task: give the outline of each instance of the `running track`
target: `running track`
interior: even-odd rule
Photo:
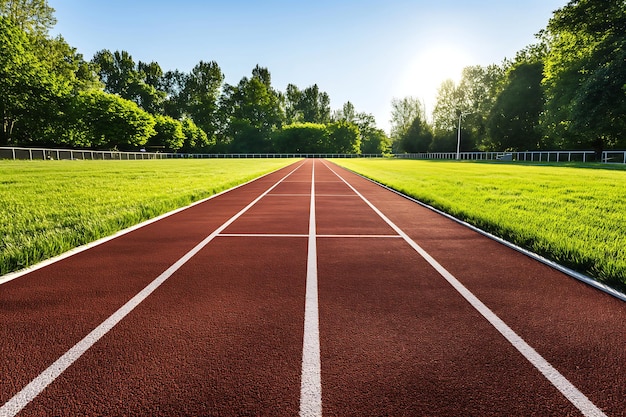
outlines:
[[[587,286],[323,160],[306,160],[0,285],[0,416],[182,415],[205,416],[577,416],[626,416],[626,304]]]

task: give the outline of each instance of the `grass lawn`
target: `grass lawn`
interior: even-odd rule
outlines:
[[[334,162],[395,189],[509,241],[622,290],[626,288],[626,168],[621,165],[537,164],[371,159],[335,159]]]
[[[96,240],[138,223],[212,195],[294,162],[294,159],[222,159],[200,160],[179,159],[174,160],[118,161],[0,161],[0,275],[24,268],[83,244]]]

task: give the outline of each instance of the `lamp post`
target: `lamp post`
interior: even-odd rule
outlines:
[[[459,117],[458,126],[457,145],[456,159],[460,161],[460,151],[461,131],[461,121],[463,116],[468,115],[474,113],[472,112],[460,112]]]

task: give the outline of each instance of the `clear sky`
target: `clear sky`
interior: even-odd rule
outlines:
[[[337,109],[350,100],[358,111],[373,114],[379,127],[388,132],[392,97],[414,96],[425,102],[429,115],[433,109],[437,88],[447,77],[458,81],[463,66],[500,64],[504,58],[513,58],[516,52],[535,41],[534,35],[546,26],[553,11],[567,4],[567,0],[296,0],[177,0],[49,0],[58,21],[52,34],[60,34],[89,61],[97,50],[127,50],[136,61],[158,62],[164,71],[177,69],[188,73],[199,61],[217,61],[229,84],[236,84],[258,64],[269,69],[274,88],[284,92],[288,83],[293,83],[301,89],[316,84],[330,96],[332,110]]]

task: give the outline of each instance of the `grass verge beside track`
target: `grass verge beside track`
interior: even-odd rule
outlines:
[[[238,159],[180,160],[123,161],[0,161],[0,275],[21,269],[159,215],[215,194],[292,163],[295,159]]]
[[[619,166],[570,164],[564,165],[434,161],[349,159],[335,159],[334,162],[445,212],[513,243],[622,290],[626,289],[626,223],[623,218],[626,213],[626,168]]]

